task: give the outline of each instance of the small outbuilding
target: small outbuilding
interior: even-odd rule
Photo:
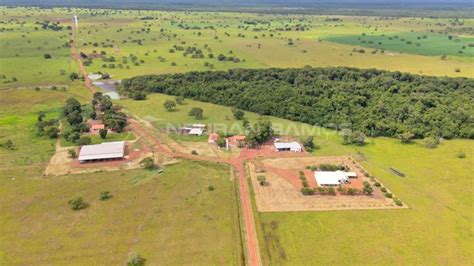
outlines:
[[[274,146],[276,150],[280,152],[283,151],[301,152],[302,150],[302,149],[301,145],[297,142],[293,141],[295,142],[274,142]]]
[[[118,141],[116,142],[108,142],[99,144],[91,145],[85,145],[81,147],[79,155],[78,160],[82,163],[105,160],[122,159],[124,158],[125,146],[125,141]]]
[[[190,135],[199,136],[203,135],[204,129],[202,128],[191,128],[188,134]]]

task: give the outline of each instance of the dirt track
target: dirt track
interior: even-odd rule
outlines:
[[[84,78],[84,84],[91,94],[92,94],[97,91],[96,90],[88,76],[81,59],[78,51],[77,48],[76,33],[76,29],[75,25],[72,25],[73,28],[72,33],[72,42],[70,43],[71,47],[71,55],[76,61],[78,65],[80,73]]]
[[[219,158],[173,152],[168,148],[161,144],[159,140],[151,133],[148,132],[154,129],[148,128],[146,129],[134,119],[130,119],[129,122],[133,128],[135,133],[147,139],[154,144],[157,150],[171,157],[202,161],[207,161],[226,164],[233,166],[236,170],[238,174],[239,190],[239,195],[241,203],[244,222],[249,265],[261,265],[261,261],[258,244],[253,216],[253,212],[249,193],[248,185],[245,176],[245,172],[244,163],[246,159],[253,158],[253,154],[243,152],[236,158],[225,160]]]

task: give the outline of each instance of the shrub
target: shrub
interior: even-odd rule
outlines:
[[[376,182],[375,181],[374,186],[379,187],[382,185],[378,182]]]
[[[214,191],[215,189],[216,188],[212,185],[209,185],[207,189],[209,190],[207,191]]]
[[[144,168],[144,169],[153,170],[155,167],[154,161],[152,157],[148,157],[144,158],[141,162],[140,160],[140,166]]]
[[[461,159],[466,158],[466,154],[462,151],[459,151],[456,155],[456,157]]]
[[[387,192],[386,194],[385,192],[385,197],[390,198],[394,197],[393,196],[391,193]]]
[[[301,187],[301,191],[303,195],[313,195],[315,194],[315,190],[311,188],[307,187],[303,187],[302,189]]]
[[[104,128],[99,130],[99,134],[101,139],[105,139],[107,135],[108,131],[108,130]]]
[[[5,142],[0,144],[0,147],[2,147],[8,150],[14,150],[13,142],[9,139],[8,138]]]
[[[76,153],[75,149],[69,149],[68,152],[70,158],[75,158],[77,157],[77,153]]]
[[[257,179],[260,185],[263,186],[266,184],[266,177],[262,175],[258,175],[260,176],[257,176]]]
[[[350,195],[356,195],[358,192],[358,190],[354,188],[350,188],[347,190],[347,194]]]
[[[198,155],[197,151],[196,150],[192,150],[191,153],[193,155]]]
[[[69,205],[71,209],[76,211],[79,210],[83,209],[87,207],[87,204],[83,201],[82,197],[75,197],[77,198],[70,199],[68,202]]]
[[[386,191],[387,193],[387,190],[384,186],[383,188],[382,186],[381,191],[385,193]]]
[[[51,54],[47,53],[42,56],[46,59],[51,59],[52,58]]]
[[[130,253],[127,259],[126,265],[129,266],[144,266],[146,261],[147,260],[138,254],[136,253]]]
[[[113,197],[110,193],[109,191],[104,191],[100,193],[99,200],[104,201],[109,199]]]
[[[336,191],[335,191],[334,187],[330,187],[327,189],[327,193],[331,195],[336,195]]]
[[[79,146],[87,145],[91,144],[91,138],[89,137],[82,137],[80,138],[76,141],[76,144]]]
[[[437,147],[439,143],[439,139],[437,138],[431,137],[427,137],[423,139],[423,143],[426,148],[433,149]]]
[[[395,198],[394,201],[397,206],[403,206],[403,204],[401,200],[397,198]]]

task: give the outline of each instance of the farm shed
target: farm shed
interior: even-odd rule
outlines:
[[[121,159],[124,157],[125,143],[124,141],[119,141],[117,142],[110,142],[93,145],[86,145],[82,146],[80,151],[78,160],[82,163],[93,161],[104,160],[117,159]]]
[[[336,186],[349,182],[349,178],[358,176],[356,174],[352,172],[336,171],[315,171],[314,174],[318,186]]]
[[[286,151],[301,152],[302,150],[302,149],[301,145],[297,142],[275,142],[274,145],[275,149],[280,152],[281,151]]]
[[[203,128],[192,128],[189,132],[188,134],[190,135],[201,136],[203,134],[204,130]]]

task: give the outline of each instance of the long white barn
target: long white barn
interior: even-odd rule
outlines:
[[[116,159],[120,159],[124,157],[125,141],[119,141],[117,142],[109,142],[93,145],[86,145],[82,146],[79,154],[79,158],[78,158],[81,163],[98,160]]]

